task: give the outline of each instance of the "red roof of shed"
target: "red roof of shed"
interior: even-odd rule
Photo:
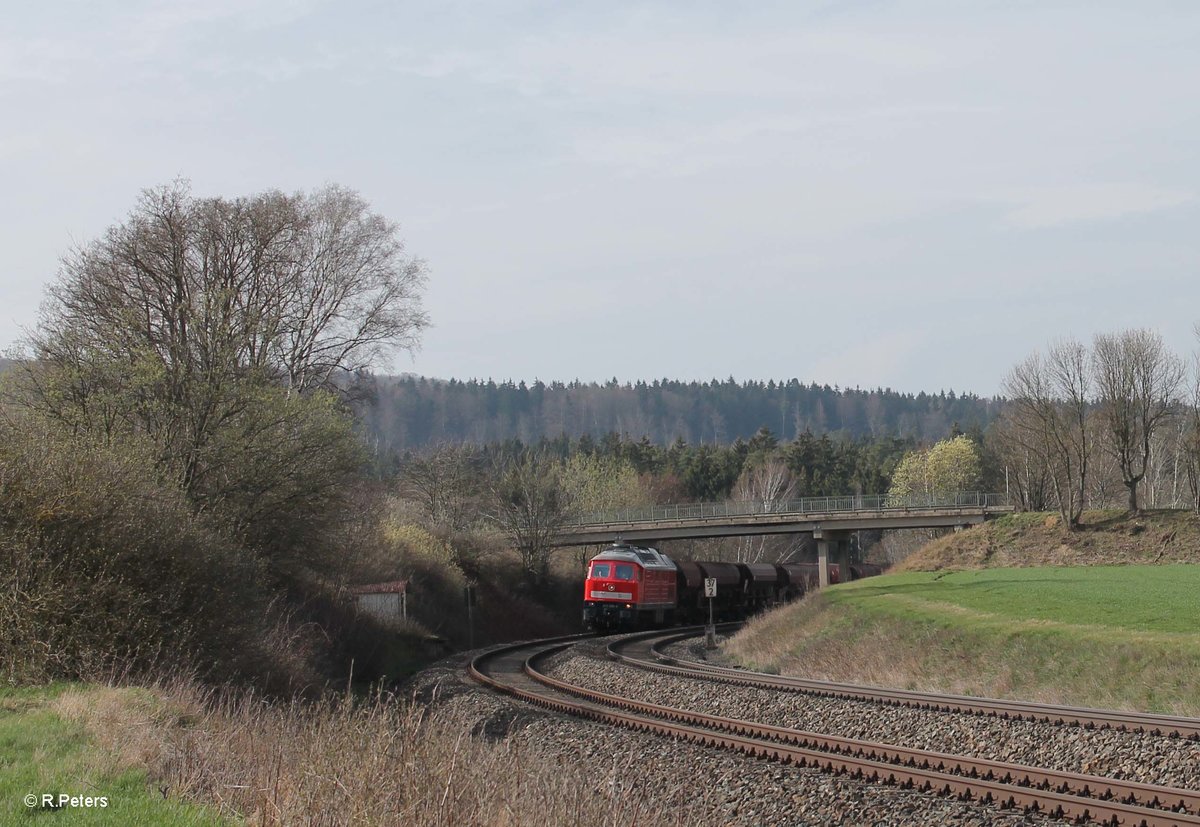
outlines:
[[[350,588],[351,593],[358,595],[369,594],[405,593],[407,588],[407,580],[397,580],[388,582],[356,586]]]

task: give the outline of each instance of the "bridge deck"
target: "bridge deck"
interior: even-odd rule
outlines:
[[[1014,510],[999,494],[954,494],[941,501],[899,501],[894,498],[876,497],[814,498],[765,509],[761,503],[711,503],[661,507],[582,516],[574,524],[564,525],[553,540],[556,546],[585,545],[610,542],[618,537],[626,541],[652,541],[769,534],[812,533],[819,537],[823,532],[850,531],[863,529],[937,528],[975,524]]]

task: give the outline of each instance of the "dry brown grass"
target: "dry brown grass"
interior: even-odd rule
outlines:
[[[911,628],[891,628],[830,606],[819,594],[783,610],[756,617],[725,645],[724,654],[732,661],[754,669],[815,679],[926,691],[998,696],[1006,695],[1008,676],[995,664],[989,664],[986,658],[964,662],[959,649],[948,646],[946,640],[928,630]],[[1045,697],[1039,699],[1050,703],[1061,699]]]
[[[895,642],[876,629],[867,634],[855,628],[856,619],[830,610],[820,595],[815,595],[782,611],[773,612],[751,619],[741,631],[726,643],[723,652],[727,658],[749,667],[781,674],[790,674],[819,679],[893,686],[909,686],[914,674],[923,674],[921,651],[910,648],[911,641],[906,641],[903,648],[895,648]]]
[[[641,811],[640,823],[656,823],[647,803],[622,794],[616,766],[609,782],[529,748],[518,739],[489,740],[478,736],[480,717],[462,704],[426,707],[381,693],[363,702],[340,697],[319,703],[270,703],[248,692],[218,694],[184,680],[153,689],[90,687],[68,690],[54,704],[58,714],[83,723],[116,765],[146,767],[164,796],[177,796],[211,806],[253,825],[615,825],[627,823],[632,811]]]
[[[1200,562],[1200,516],[1193,512],[1164,510],[1132,515],[1117,511],[1084,512],[1081,530],[1069,533],[1062,529],[1057,515],[1040,513],[1014,514],[934,540],[896,566],[893,571],[934,571],[938,570],[1004,567],[1190,563]]]
[[[1196,660],[1184,647],[1139,638],[1111,641],[1099,637],[1082,647],[1074,637],[1054,635],[1054,623],[1036,621],[1014,622],[1009,628],[991,630],[922,622],[861,611],[819,594],[754,619],[724,645],[723,654],[729,663],[772,673],[909,690],[1025,700],[1044,703],[1156,712],[1194,717],[1200,715]],[[940,606],[949,617],[957,608]]]

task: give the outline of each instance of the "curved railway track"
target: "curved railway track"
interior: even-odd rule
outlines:
[[[589,636],[581,635],[500,647],[475,657],[468,671],[479,682],[532,704],[570,715],[755,756],[867,780],[976,800],[1006,808],[1018,807],[1067,819],[1125,825],[1200,825],[1200,792],[1011,764],[770,726],[752,721],[715,717],[687,710],[656,705],[576,686],[541,672],[543,662]],[[701,666],[694,670],[672,663],[658,663],[661,645],[701,633],[700,627],[684,632],[641,634],[611,643],[610,655],[661,671],[708,678],[719,667]],[[922,708],[947,709],[938,696],[926,695]],[[743,673],[738,682],[753,686],[752,677]],[[1105,725],[1095,720],[1081,725]],[[728,679],[719,670],[712,675]]]
[[[737,685],[797,692],[826,697],[869,701],[934,711],[970,713],[1009,719],[1078,725],[1087,728],[1104,728],[1162,736],[1200,740],[1200,719],[1034,703],[1009,700],[917,692],[793,677],[770,675],[694,661],[680,661],[663,653],[663,647],[696,635],[692,632],[659,632],[636,635],[609,644],[609,656],[620,662],[661,673],[696,678]],[[725,629],[732,630],[741,624],[727,624]]]

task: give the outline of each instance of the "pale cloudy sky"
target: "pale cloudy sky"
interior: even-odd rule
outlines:
[[[401,224],[408,248],[430,264],[426,304],[434,324],[415,358],[400,357],[392,368],[441,377],[515,379],[798,378],[832,384],[994,393],[1010,365],[1053,337],[1148,325],[1182,352],[1194,349],[1191,330],[1200,310],[1200,2],[1013,2],[624,2],[221,0],[17,3],[1,1],[0,42],[0,348],[34,323],[42,291],[64,251],[125,217],[140,189],[185,176],[200,195],[305,189],[333,181],[359,190],[378,211]]]

